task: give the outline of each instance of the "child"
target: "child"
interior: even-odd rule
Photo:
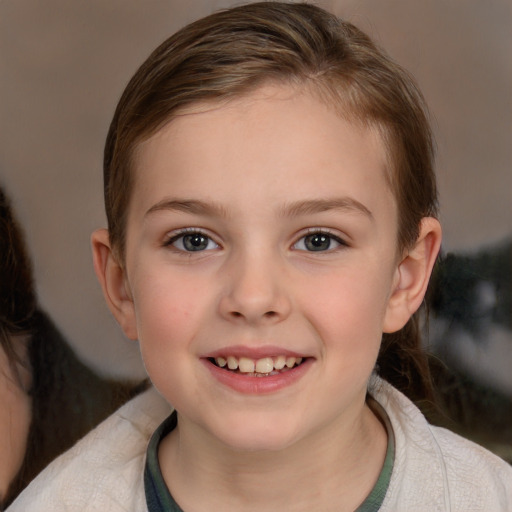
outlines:
[[[432,139],[422,99],[411,78],[357,29],[310,4],[256,3],[224,11],[193,23],[162,44],[139,69],[121,98],[108,135],[105,153],[105,198],[109,229],[95,232],[92,239],[95,268],[109,306],[128,338],[138,340],[147,371],[156,389],[175,409],[147,440],[149,433],[167,412],[151,393],[132,402],[48,471],[12,510],[39,510],[260,511],[357,511],[509,510],[512,506],[512,470],[503,460],[445,430],[430,426],[414,404],[391,384],[418,402],[431,397],[431,384],[414,314],[421,304],[442,237],[436,207]]]

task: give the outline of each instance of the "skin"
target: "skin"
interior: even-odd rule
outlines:
[[[223,105],[202,106],[177,118],[138,148],[135,165],[136,181],[129,208],[125,262],[117,262],[104,229],[93,234],[94,265],[110,307],[128,337],[139,340],[146,368],[155,386],[178,411],[178,428],[162,442],[158,455],[164,477],[175,499],[184,510],[354,510],[370,492],[381,470],[387,442],[385,430],[365,402],[367,383],[377,357],[382,333],[400,329],[421,302],[440,241],[440,225],[433,219],[424,219],[417,245],[405,254],[397,254],[398,211],[386,179],[387,157],[379,132],[346,121],[311,94],[285,86],[271,86]],[[206,357],[231,352],[250,355],[290,351],[306,359],[307,369],[290,384],[273,391],[246,393],[226,386],[212,375]],[[206,249],[190,253],[183,244],[183,229],[203,233]],[[321,251],[310,251],[308,235],[320,232],[327,236],[331,246]]]
[[[0,408],[2,412],[0,416],[0,469],[0,504],[6,496],[10,484],[18,472],[24,459],[28,434],[31,418],[31,399],[23,389],[14,374],[4,350],[0,346]],[[29,372],[19,366],[20,377],[28,388],[30,379]],[[25,348],[23,342],[19,344]]]

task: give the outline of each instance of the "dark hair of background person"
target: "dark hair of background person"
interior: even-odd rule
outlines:
[[[146,387],[146,382],[135,385],[131,383],[108,380],[101,378],[79,360],[47,314],[39,308],[36,295],[31,262],[26,249],[22,231],[14,216],[5,193],[0,186],[0,346],[5,351],[15,378],[18,374],[19,365],[28,366],[31,377],[30,389],[26,390],[32,400],[31,422],[24,461],[20,470],[11,484],[0,509],[7,506],[46,465],[72,445],[123,403]],[[27,339],[27,361],[21,360],[16,345]]]

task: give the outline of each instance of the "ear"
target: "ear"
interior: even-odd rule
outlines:
[[[102,288],[105,299],[110,310],[121,327],[125,335],[130,339],[135,340],[138,338],[136,325],[136,319],[134,305],[124,267],[118,260],[110,244],[108,229],[101,229],[95,231],[91,237],[91,241],[93,257],[94,269]]]
[[[393,288],[388,304],[383,325],[383,332],[390,333],[400,330],[421,305],[426,292],[431,273],[439,251],[442,237],[440,222],[436,219],[430,217],[422,219],[418,238],[414,246],[408,250],[396,269]]]

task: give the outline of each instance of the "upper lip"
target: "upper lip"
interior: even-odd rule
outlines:
[[[251,347],[240,345],[234,346],[227,346],[223,348],[215,350],[204,355],[203,358],[213,358],[231,356],[238,358],[243,357],[256,360],[268,357],[276,357],[282,355],[288,357],[306,358],[308,356],[303,353],[275,346],[265,345],[258,347]]]

